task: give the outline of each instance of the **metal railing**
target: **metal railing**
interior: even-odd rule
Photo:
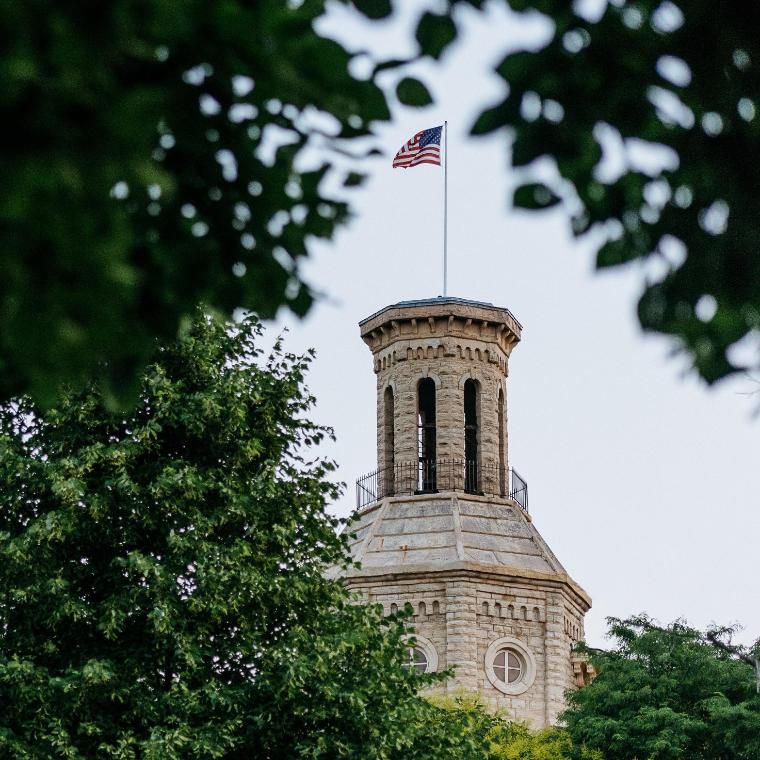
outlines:
[[[361,508],[388,496],[455,491],[490,496],[508,496],[516,501],[524,511],[528,513],[528,483],[511,467],[506,473],[504,468],[495,463],[480,463],[471,460],[453,459],[437,459],[414,462],[400,462],[360,477],[356,482],[357,507]]]

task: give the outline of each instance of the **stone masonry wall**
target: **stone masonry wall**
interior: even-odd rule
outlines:
[[[386,616],[403,608],[407,603],[412,605],[414,614],[410,622],[416,632],[430,640],[435,647],[439,659],[438,670],[446,670],[449,666],[447,656],[447,601],[445,581],[397,580],[387,583],[351,586],[366,602],[382,604]]]
[[[383,470],[391,463],[387,443],[389,437],[386,428],[386,389],[392,389],[394,410],[393,461],[415,463],[418,458],[417,425],[418,401],[418,383],[424,378],[432,378],[436,387],[436,459],[464,459],[464,384],[469,379],[476,381],[479,395],[478,412],[478,458],[481,465],[481,477],[492,481],[484,484],[484,490],[494,494],[501,491],[499,484],[508,466],[506,410],[506,382],[509,354],[519,338],[514,334],[517,326],[506,310],[493,309],[492,321],[483,318],[482,309],[457,305],[451,307],[449,315],[419,317],[414,309],[404,309],[386,324],[381,321],[362,335],[372,350],[377,381],[377,434],[378,468]],[[501,425],[498,400],[500,390],[504,397]]]
[[[345,584],[367,602],[381,604],[386,615],[412,605],[411,625],[437,660],[439,670],[454,669],[454,676],[441,690],[477,692],[486,705],[538,728],[554,724],[565,706],[564,693],[580,681],[571,652],[573,643],[583,637],[583,618],[592,601],[572,580],[538,533],[524,503],[519,504],[506,494],[508,465],[507,378],[510,353],[521,338],[521,326],[508,310],[455,297],[401,303],[385,308],[360,323],[362,338],[371,350],[377,381],[377,448],[382,480],[363,480],[362,509],[350,525],[351,556],[361,565],[346,574]],[[435,383],[436,421],[436,480],[418,488],[418,385],[424,377]],[[444,460],[465,460],[464,391],[468,378],[477,382],[479,485],[464,486],[462,465],[450,466],[449,481],[443,482]],[[511,651],[512,670],[495,673],[494,657],[502,650]],[[410,473],[399,488],[399,465]],[[388,388],[392,393],[393,414],[386,406]]]
[[[570,655],[573,637],[564,627],[582,624],[582,614],[563,591],[528,582],[505,584],[467,574],[454,573],[433,579],[413,578],[384,582],[380,579],[350,585],[366,600],[382,604],[387,615],[409,603],[415,612],[411,622],[416,632],[433,643],[437,652],[440,670],[453,668],[456,676],[445,685],[448,692],[455,693],[463,690],[479,694],[485,704],[515,720],[526,721],[536,728],[554,724],[565,706],[564,692],[576,687]],[[529,689],[518,695],[507,695],[494,688],[487,676],[485,666],[486,651],[492,642],[503,637],[514,637],[530,651],[535,664],[535,680]]]

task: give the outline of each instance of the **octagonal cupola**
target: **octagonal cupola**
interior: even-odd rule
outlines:
[[[564,693],[584,679],[583,662],[574,657],[571,645],[583,636],[583,620],[592,600],[570,576],[540,534],[528,512],[527,485],[510,466],[507,427],[507,379],[510,356],[521,337],[521,325],[508,309],[480,302],[444,297],[399,303],[385,308],[360,322],[361,337],[371,349],[377,384],[377,469],[357,481],[358,509],[348,526],[348,545],[355,564],[345,571],[345,582],[360,598],[382,605],[389,615],[411,604],[410,666],[428,671],[452,668],[455,676],[441,689],[476,692],[483,701],[513,718],[539,727],[555,723],[565,706]]]
[[[360,322],[361,336],[372,352],[377,382],[377,470],[357,484],[359,505],[396,494],[456,491],[504,497],[512,493],[527,507],[527,489],[517,476],[511,484],[508,455],[506,379],[510,354],[520,340],[521,325],[509,310],[486,303],[455,298],[440,298],[402,302],[383,309]]]

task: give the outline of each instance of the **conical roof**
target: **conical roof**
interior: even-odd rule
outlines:
[[[520,576],[541,576],[570,584],[586,599],[587,594],[571,580],[565,569],[543,539],[527,513],[513,500],[477,496],[473,494],[446,493],[386,498],[367,507],[357,515],[349,527],[351,556],[362,568],[348,575],[381,575],[400,572],[446,570],[464,567]]]

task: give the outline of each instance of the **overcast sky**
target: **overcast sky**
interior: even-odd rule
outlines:
[[[760,420],[751,415],[760,405],[760,385],[742,377],[710,390],[688,371],[683,357],[672,357],[672,341],[642,334],[635,318],[635,303],[644,272],[635,266],[617,274],[594,274],[590,245],[573,243],[563,211],[533,215],[509,210],[510,172],[505,134],[486,139],[467,137],[475,115],[503,93],[503,83],[489,72],[507,47],[541,35],[541,24],[518,29],[501,9],[492,6],[488,15],[469,14],[467,39],[445,56],[440,66],[418,68],[432,85],[437,105],[423,110],[395,108],[393,122],[377,131],[385,156],[367,164],[371,180],[352,196],[357,218],[329,245],[319,245],[303,274],[326,295],[303,323],[284,315],[271,329],[289,325],[288,348],[299,351],[312,346],[319,352],[307,382],[318,400],[315,418],[334,427],[338,441],[323,452],[337,460],[347,490],[334,511],[346,517],[354,506],[354,480],[376,467],[375,382],[369,350],[360,339],[357,322],[388,303],[441,295],[442,170],[427,165],[409,170],[391,169],[392,154],[418,130],[449,121],[449,295],[488,302],[510,309],[524,326],[523,339],[511,356],[508,399],[510,462],[528,481],[533,522],[576,581],[592,595],[593,608],[587,617],[587,638],[592,645],[604,645],[605,617],[647,612],[665,623],[682,616],[695,625],[744,623],[743,641],[760,637],[760,613],[757,560],[760,532]],[[371,48],[385,58],[412,54],[406,15],[393,24],[377,24],[371,33],[346,10],[333,12],[328,28],[355,49]],[[404,2],[404,13],[412,15],[421,3]]]

